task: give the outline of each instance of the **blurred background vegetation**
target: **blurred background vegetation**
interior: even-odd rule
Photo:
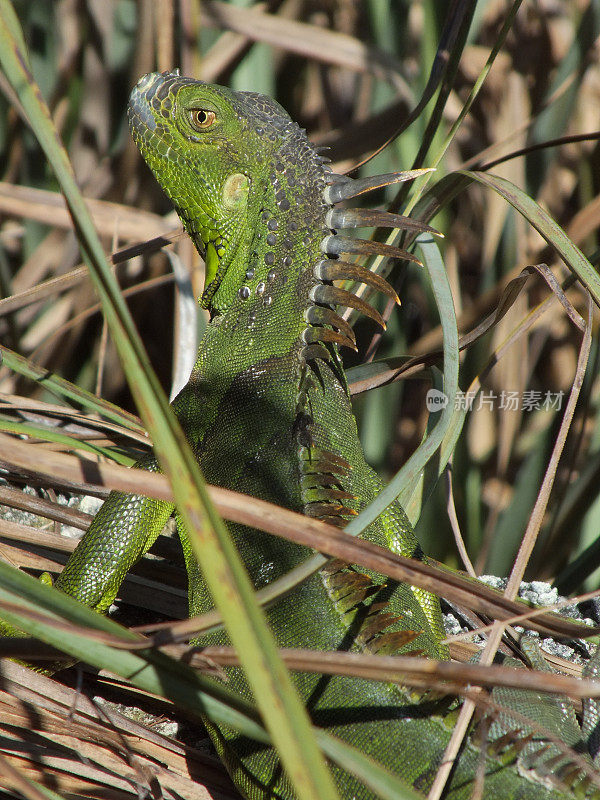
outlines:
[[[360,171],[365,175],[437,163],[436,179],[465,165],[478,168],[509,155],[491,170],[515,183],[552,215],[593,263],[598,264],[600,84],[599,49],[600,1],[418,0],[273,0],[256,4],[191,0],[23,0],[14,3],[30,50],[35,75],[68,151],[108,253],[177,228],[177,219],[128,137],[125,112],[129,91],[143,73],[180,67],[183,74],[273,95],[321,146],[327,146],[335,171],[350,171],[412,119],[399,136]],[[443,479],[421,514],[418,531],[426,553],[461,567],[447,506],[453,500],[459,527],[476,571],[507,575],[536,501],[575,375],[582,335],[544,281],[532,276],[503,318],[461,355],[460,387],[465,392],[490,361],[499,361],[485,376],[453,455],[451,492]],[[52,173],[4,77],[0,78],[0,343],[49,371],[135,413],[131,396],[91,285],[82,272],[78,245]],[[570,274],[548,243],[497,194],[480,185],[472,185],[443,206],[432,222],[445,236],[440,245],[453,292],[460,333],[465,335],[497,308],[507,284],[529,264],[548,264],[559,285]],[[580,397],[528,575],[554,579],[565,592],[598,587],[600,511],[596,488],[600,474],[600,392],[598,339],[594,337]],[[204,326],[180,300],[186,281],[172,277],[181,267],[197,296],[202,288],[203,265],[187,239],[179,236],[166,252],[146,252],[114,267],[155,369],[168,392],[180,352],[192,349]],[[367,457],[385,478],[397,471],[425,435],[428,415],[425,398],[431,379],[424,373],[357,396],[356,409]],[[414,265],[391,271],[403,305],[392,313],[383,337],[367,319],[356,323],[360,350],[347,366],[372,358],[434,353],[441,345],[438,313],[423,271]],[[5,366],[0,365],[0,430],[20,422],[45,426],[118,448],[123,441],[73,428],[45,386]],[[42,539],[20,541],[14,531],[41,524],[40,517],[0,527],[2,555],[18,566],[46,568]],[[37,485],[31,473],[0,472],[0,505],[21,507],[14,491],[32,485],[38,498],[54,504],[58,492],[71,493],[78,487]],[[177,602],[163,605],[152,593],[139,603],[158,606],[167,614],[185,613],[185,577],[171,578]],[[58,534],[62,521],[85,527],[86,517],[73,509],[52,517],[51,530]],[[499,51],[473,105],[467,100],[495,46]],[[585,317],[585,296],[576,285],[566,292],[570,303]],[[526,330],[522,325],[543,301],[548,308]],[[520,5],[505,40],[501,28]],[[66,558],[53,539],[55,566]],[[382,192],[376,199],[383,208],[394,196]],[[157,571],[140,567],[141,580]],[[499,349],[518,330],[510,348]]]
[[[70,153],[84,195],[120,205],[100,208],[97,222],[108,251],[151,237],[177,223],[142,214],[169,215],[169,204],[139,157],[127,131],[125,111],[129,90],[143,72],[181,67],[183,74],[274,95],[318,144],[329,146],[334,169],[349,170],[403,124],[423,93],[447,20],[475,10],[425,164],[435,155],[496,42],[511,3],[495,0],[472,3],[331,0],[327,3],[291,0],[263,4],[143,0],[28,2],[15,3],[30,48],[36,77]],[[33,136],[16,112],[5,84],[0,115],[0,292],[14,303],[0,305],[0,341],[40,365],[133,411],[130,395],[88,281],[62,286],[43,296],[26,294],[43,282],[71,272],[79,263],[79,253],[67,218],[56,210],[56,194],[31,195],[24,186],[55,193],[56,183]],[[454,454],[453,485],[458,521],[477,570],[506,575],[536,497],[561,415],[559,408],[543,408],[545,397],[569,390],[575,371],[580,335],[557,302],[526,335],[520,337],[487,377]],[[600,126],[597,2],[524,2],[481,91],[437,168],[444,173],[470,161],[479,165],[522,148],[565,136],[597,131]],[[539,235],[496,194],[474,185],[439,213],[433,223],[446,235],[442,245],[462,333],[468,331],[493,309],[506,282],[526,265],[547,261],[561,278],[561,264]],[[597,539],[600,515],[595,489],[600,468],[596,345],[530,573],[542,577],[559,574],[567,561]],[[526,153],[494,168],[544,206],[589,256],[597,249],[598,147],[593,138]],[[368,459],[385,475],[395,471],[422,438],[427,415],[424,399],[428,381],[400,381],[356,400]],[[173,345],[179,338],[170,260],[161,252],[121,264],[118,274],[153,365],[167,389],[172,377]],[[377,356],[425,353],[439,344],[438,321],[426,283],[417,268],[392,274],[403,302],[378,344]],[[462,356],[461,387],[465,390],[495,349],[549,290],[535,278],[501,322]],[[433,108],[433,100],[409,127],[362,171],[366,174],[410,167],[420,147]],[[418,531],[428,552],[458,565],[446,512],[447,488],[442,484],[422,516]],[[36,385],[4,369],[0,374],[1,392],[48,400]],[[186,240],[175,243],[176,255],[190,272],[196,294],[202,285],[202,265]],[[358,322],[362,359],[375,332],[370,322]],[[504,391],[532,398],[532,410],[512,409]],[[579,580],[598,563],[587,558]]]

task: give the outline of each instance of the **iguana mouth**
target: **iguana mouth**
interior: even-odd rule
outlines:
[[[198,181],[206,186],[206,179],[171,135],[167,136],[168,128],[162,118],[170,112],[173,102],[168,96],[175,83],[179,87],[185,84],[196,85],[198,81],[181,77],[177,69],[173,72],[150,73],[142,77],[131,92],[127,110],[129,125],[135,142],[151,170],[156,171],[158,163],[169,160],[185,166],[185,170],[196,175]],[[213,239],[216,243],[221,235],[217,229],[217,222],[198,196],[196,203],[196,216],[192,217],[184,205],[182,196],[177,188],[178,183],[161,183],[163,189],[170,198],[202,258],[206,261]],[[202,300],[204,306],[215,293],[225,272],[217,267],[214,275],[206,285]],[[197,216],[201,210],[204,226],[199,226]],[[215,243],[214,248],[215,257],[220,257],[219,248]]]

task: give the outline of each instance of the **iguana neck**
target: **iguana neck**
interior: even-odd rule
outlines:
[[[244,228],[223,255],[228,263],[218,287],[206,303],[206,290],[202,302],[208,306],[211,314],[211,328],[222,342],[226,341],[230,353],[235,352],[238,369],[267,359],[294,353],[300,370],[307,327],[307,308],[311,305],[310,294],[312,288],[319,282],[314,273],[315,265],[324,257],[319,246],[329,230],[325,226],[326,204],[322,196],[326,181],[326,173],[322,161],[295,125],[296,130],[251,182]],[[202,371],[223,370],[223,364],[207,364],[206,355],[212,352],[204,343]]]
[[[294,133],[263,167],[258,177],[251,181],[245,229],[222,255],[227,262],[220,284],[207,303],[214,323],[229,332],[235,342],[245,340],[254,350],[253,358],[277,355],[274,351],[273,329],[278,330],[274,349],[280,353],[303,347],[302,334],[307,327],[306,310],[311,304],[310,290],[318,281],[314,274],[314,267],[323,257],[320,246],[325,235],[330,232],[325,223],[326,205],[322,195],[326,182],[326,173],[322,161],[296,125]]]

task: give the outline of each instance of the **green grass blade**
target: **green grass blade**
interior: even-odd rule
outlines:
[[[72,401],[92,412],[97,413],[104,418],[115,422],[137,432],[143,432],[143,428],[139,424],[138,420],[132,415],[106,400],[99,398],[87,391],[35,364],[26,358],[1,345],[0,346],[0,364],[33,381],[59,399]]]
[[[33,437],[67,446],[73,451],[80,450],[91,453],[95,455],[104,456],[120,464],[132,466],[135,460],[113,448],[99,446],[81,440],[73,436],[53,430],[47,427],[37,426],[5,419],[0,416],[0,431]]]
[[[94,637],[94,632],[102,632],[122,641],[124,645],[137,639],[136,635],[109,619],[100,615],[69,597],[56,591],[18,570],[0,561],[0,608],[2,615],[10,624],[76,658],[124,677],[137,687],[169,699],[199,717],[206,716],[214,723],[231,726],[244,735],[265,743],[271,741],[254,706],[236,695],[221,682],[202,675],[186,665],[154,650],[128,650],[115,647]],[[324,730],[315,728],[316,738],[329,758],[356,776],[385,800],[416,800],[419,796],[400,779],[381,765]],[[70,631],[55,625],[56,620],[67,621],[78,627]],[[84,627],[89,628],[89,636],[85,635]],[[35,619],[26,613],[35,613]]]
[[[402,490],[398,498],[414,525],[418,521],[423,504],[432,491],[450,456],[451,451],[444,455],[440,451],[443,441],[449,438],[456,439],[462,427],[462,422],[458,422],[455,415],[456,398],[458,387],[459,355],[457,322],[452,295],[439,247],[433,238],[422,236],[417,240],[425,268],[429,274],[430,281],[439,312],[443,334],[444,352],[442,389],[446,403],[434,428],[399,472],[398,477],[402,476]],[[437,452],[437,456],[434,463],[432,458]]]
[[[506,179],[492,174],[474,171],[461,171],[461,174],[493,189],[519,211],[550,245],[554,247],[569,268],[589,291],[596,305],[600,307],[600,277],[589,261],[550,215],[533,199],[521,189]]]
[[[65,800],[64,797],[49,789],[36,782],[29,782],[49,800]]]
[[[318,737],[327,755],[339,765],[359,778],[383,800],[422,800],[422,795],[406,784],[363,753],[348,745],[335,737],[320,731]]]
[[[30,780],[30,784],[36,788],[39,792],[50,800],[65,800],[64,797],[49,789],[36,782],[31,782]]]
[[[550,80],[543,99],[544,106],[532,125],[529,138],[530,142],[542,142],[555,138],[567,131],[572,122],[573,116],[581,90],[581,78],[593,53],[600,30],[600,1],[591,0],[583,12],[577,29],[570,44],[569,50],[562,58]],[[529,164],[529,175],[533,177],[534,186],[529,186],[534,195],[540,187],[536,184],[546,172],[550,162],[550,153],[542,151],[535,154]]]
[[[507,179],[488,173],[477,171],[462,170],[446,176],[429,188],[414,207],[415,216],[428,222],[455,197],[474,181],[491,188],[510,203],[541,235],[559,254],[571,271],[588,289],[596,305],[600,306],[600,277],[590,262],[551,216],[533,199],[521,189]]]
[[[284,765],[301,799],[337,798],[332,778],[313,735],[309,719],[280,656],[262,610],[255,601],[252,585],[225,526],[211,503],[198,465],[155,375],[148,365],[145,351],[104,253],[47,107],[32,76],[15,12],[8,0],[0,0],[0,62],[59,181],[72,218],[83,256],[101,300],[106,318],[117,347],[141,416],[152,438],[159,461],[173,486],[176,503],[189,531],[191,545],[200,562],[211,593],[222,614],[232,641],[238,651],[249,682]]]
[[[484,66],[477,78],[457,118],[441,144],[433,155],[429,166],[438,167],[473,105],[511,28],[515,17],[523,0],[513,0],[511,8],[505,19]],[[447,80],[440,95],[428,127],[433,126],[432,130],[424,140],[413,166],[422,166],[428,150],[433,140],[433,136],[437,134],[442,112],[453,82]],[[475,4],[464,10],[464,17],[462,34],[454,44],[448,69],[453,80],[458,69],[460,59],[475,10]],[[413,194],[402,213],[410,214],[426,187],[431,182],[433,173],[429,173],[416,181]],[[401,188],[392,207],[398,208],[403,204],[409,185]],[[397,234],[393,233],[387,239],[391,244],[397,238]]]
[[[440,90],[423,135],[419,151],[413,163],[413,168],[422,166],[432,144],[441,134],[441,126],[443,112],[453,87],[477,3],[476,0],[465,0],[458,7],[454,6],[448,13],[446,27],[452,29],[451,44],[449,49],[445,36],[438,46],[438,53],[442,49],[447,59]],[[435,3],[425,3],[430,19],[436,15]],[[425,25],[424,41],[434,28],[432,24]],[[441,153],[436,159],[436,165],[441,159]],[[428,63],[429,59],[425,56],[424,63]],[[429,47],[433,47],[433,42],[429,42]]]
[[[451,290],[438,246],[430,235],[422,235],[417,239],[423,258],[424,264],[428,272],[432,289],[439,311],[443,333],[444,349],[444,393],[447,398],[447,402],[437,422],[425,439],[376,499],[345,527],[345,531],[353,535],[357,535],[376,519],[388,505],[398,498],[403,505],[410,503],[412,517],[411,521],[415,522],[420,512],[421,503],[410,500],[423,482],[423,471],[447,436],[453,424],[455,399],[458,386],[458,375],[459,357],[457,324]],[[427,479],[427,486],[429,491],[437,477]]]
[[[0,561],[0,601],[3,620],[65,653],[100,669],[107,668],[130,681],[133,685],[167,698],[200,716],[205,715],[218,724],[231,725],[245,734],[264,742],[269,740],[250,704],[235,695],[221,683],[195,673],[192,669],[157,652],[143,651],[130,651],[113,647],[93,637],[95,631],[107,633],[125,643],[135,641],[137,637],[111,620],[84,606],[72,598],[57,591],[26,574]],[[79,627],[71,631],[57,626],[53,622],[63,619]],[[88,637],[81,631],[86,626],[91,633]],[[28,611],[37,616],[28,616]]]

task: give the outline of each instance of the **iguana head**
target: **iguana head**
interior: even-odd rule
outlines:
[[[337,204],[385,186],[417,177],[419,170],[354,180],[331,172],[326,161],[280,105],[270,97],[252,92],[237,92],[173,73],[152,73],[141,78],[130,97],[128,116],[134,139],[149,167],[175,206],[187,230],[206,262],[206,278],[201,304],[248,330],[276,328],[282,341],[302,337],[304,358],[328,358],[330,351],[321,344],[355,346],[354,335],[349,323],[334,310],[338,305],[357,309],[383,326],[383,317],[362,298],[332,284],[339,279],[367,284],[397,300],[394,290],[380,277],[356,263],[339,258],[344,253],[368,256],[379,255],[417,261],[408,251],[383,243],[337,235],[338,229],[370,226],[399,227],[414,233],[433,230],[426,225],[395,214],[362,209],[334,208]]]
[[[128,115],[133,136],[144,158],[175,206],[188,232],[206,261],[206,278],[202,304],[208,307],[233,262],[240,245],[248,247],[248,241],[258,227],[257,221],[264,211],[266,189],[270,189],[270,213],[289,210],[293,200],[272,184],[273,161],[287,140],[297,139],[299,128],[279,105],[269,97],[249,92],[236,92],[181,76],[177,73],[150,73],[141,79],[131,94]]]

